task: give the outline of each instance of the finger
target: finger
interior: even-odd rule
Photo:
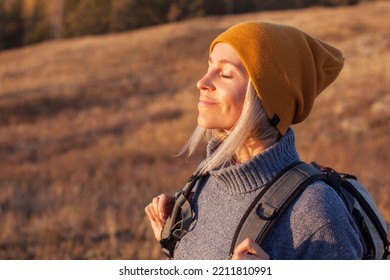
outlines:
[[[151,216],[153,221],[160,222],[161,222],[159,217],[157,208],[158,206],[158,198],[154,197],[152,201],[148,206],[148,210]]]
[[[234,251],[236,253],[245,253],[256,254],[256,249],[254,248],[256,243],[252,240],[248,238],[247,238],[244,240],[238,245],[237,246]]]
[[[240,253],[247,252],[251,242],[251,239],[247,238],[246,239],[242,241],[242,242],[237,245],[234,251],[236,253]]]
[[[151,209],[153,209],[153,206],[150,204],[145,207],[145,212],[148,217],[151,221],[156,221],[156,218],[154,214],[152,213],[155,212]]]
[[[163,221],[165,221],[169,214],[173,200],[173,196],[165,194],[161,194],[159,198],[158,208],[159,214],[159,218]]]
[[[159,197],[155,197],[155,199],[154,197],[151,203],[151,210],[156,220],[162,220],[160,219],[159,210],[159,199],[160,201]]]
[[[160,220],[156,210],[155,211],[153,203],[150,203],[145,209],[145,211],[149,219],[152,224],[152,226],[158,226],[163,225],[163,222]]]
[[[159,197],[154,197],[152,201],[152,204],[154,213],[158,215],[158,211]]]
[[[255,242],[248,238],[243,241],[235,248],[234,252],[233,259],[243,259],[269,259],[269,255]]]
[[[232,256],[232,260],[258,260],[261,259],[257,256],[246,253],[236,253]]]
[[[161,232],[163,225],[163,223],[153,215],[151,210],[153,207],[151,202],[145,209],[145,211],[149,219],[154,235],[157,241],[160,241],[161,239]]]

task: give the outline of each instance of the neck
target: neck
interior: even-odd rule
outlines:
[[[247,161],[251,159],[255,156],[259,154],[274,144],[275,144],[276,140],[273,138],[267,138],[269,139],[259,140],[250,140],[246,141],[243,145],[238,148],[235,153],[237,163],[242,163]]]

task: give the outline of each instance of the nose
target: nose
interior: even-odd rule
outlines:
[[[208,71],[196,84],[198,89],[201,90],[207,91],[215,89],[214,85],[210,76],[211,76],[209,72]]]

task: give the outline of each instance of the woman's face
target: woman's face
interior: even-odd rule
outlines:
[[[238,55],[232,47],[225,43],[217,43],[209,57],[209,65],[208,70],[204,77],[197,82],[197,86],[200,91],[200,96],[198,106],[199,113],[198,120],[198,125],[208,129],[220,129],[228,131],[235,125],[241,114],[247,88],[249,77]]]

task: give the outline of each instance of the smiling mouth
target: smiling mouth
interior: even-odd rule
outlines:
[[[216,104],[218,103],[212,100],[207,98],[202,98],[202,96],[199,100],[198,106],[211,106]]]

